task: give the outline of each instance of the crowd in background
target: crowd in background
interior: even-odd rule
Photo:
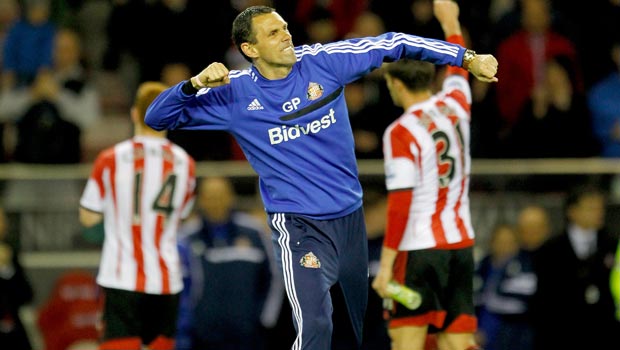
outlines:
[[[1,159],[6,162],[49,163],[91,162],[96,151],[110,143],[107,133],[118,134],[119,125],[113,117],[123,112],[140,80],[163,80],[173,84],[194,74],[210,62],[222,62],[230,69],[241,69],[249,65],[230,43],[230,24],[238,12],[249,5],[262,4],[272,5],[287,19],[296,45],[375,35],[388,31],[399,31],[429,37],[441,38],[441,28],[432,14],[432,0],[366,1],[340,0],[325,1],[243,0],[160,0],[1,0],[0,5],[0,87]],[[620,155],[619,77],[620,69],[620,0],[593,0],[586,4],[548,0],[462,0],[460,4],[462,21],[469,47],[479,51],[493,53],[500,62],[497,85],[473,81],[472,153],[474,158],[616,157]],[[381,133],[397,114],[378,71],[349,85],[346,91],[358,158],[381,159]],[[189,151],[196,160],[237,160],[245,158],[229,135],[219,132],[179,132],[172,132],[169,137]],[[121,124],[126,135],[130,135],[130,123]],[[182,74],[168,77],[169,67]]]
[[[0,0],[0,161],[49,164],[90,162],[100,149],[132,134],[131,123],[125,113],[141,80],[160,80],[171,86],[199,72],[207,62],[221,61],[230,69],[244,69],[248,64],[230,43],[230,23],[240,10],[250,5],[265,4],[274,6],[288,21],[296,45],[400,31],[427,37],[442,38],[442,32],[432,13],[432,0],[367,1],[355,0],[271,0]],[[553,0],[461,0],[461,17],[469,47],[479,52],[492,53],[499,59],[498,84],[486,84],[472,79],[472,157],[477,158],[620,157],[620,0],[592,0],[587,3]],[[488,257],[482,259],[477,271],[480,282],[478,312],[481,327],[479,336],[486,349],[505,349],[507,344],[532,348],[534,327],[546,325],[532,323],[530,305],[542,306],[531,288],[533,251],[549,236],[574,226],[571,222],[550,224],[543,208],[525,208],[517,222],[499,224],[492,234]],[[382,159],[381,136],[387,125],[400,115],[389,96],[379,71],[348,85],[345,92],[359,158]],[[229,134],[211,131],[172,131],[167,136],[186,149],[196,160],[241,160],[245,158]],[[601,275],[607,274],[609,251],[594,249],[572,259],[575,284],[583,284],[583,310],[588,320],[601,315],[591,308],[600,298]],[[367,340],[371,349],[388,348],[378,299],[370,302]],[[265,322],[274,334],[291,336],[286,299],[281,301],[280,319]],[[383,223],[378,219],[368,223],[371,247],[380,247]],[[380,193],[369,196],[369,206],[384,207]],[[200,233],[210,227],[207,219],[203,227],[187,239],[200,239]],[[278,345],[269,343],[278,337],[266,338],[267,347],[276,349]],[[561,243],[544,249],[561,252]],[[511,331],[497,337],[498,326]],[[598,224],[580,231],[599,231]],[[519,287],[507,292],[498,287]],[[558,270],[542,272],[554,275]],[[551,295],[563,294],[552,290]]]

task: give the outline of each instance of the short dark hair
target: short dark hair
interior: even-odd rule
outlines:
[[[250,62],[252,62],[251,58],[245,55],[241,49],[241,44],[245,42],[254,43],[256,42],[255,32],[253,32],[252,23],[253,18],[260,15],[275,12],[275,9],[267,6],[251,6],[239,13],[233,22],[232,27],[232,40],[235,45],[244,58]]]
[[[574,185],[569,189],[566,195],[565,204],[565,211],[567,211],[574,206],[578,204],[583,199],[587,197],[594,196],[601,196],[604,198],[606,197],[604,192],[602,188],[598,185],[592,182],[582,182]]]
[[[387,64],[385,69],[385,73],[394,78],[398,79],[403,82],[408,89],[412,91],[416,91],[425,90],[432,87],[435,75],[435,66],[429,62],[407,59],[403,59],[398,61]]]

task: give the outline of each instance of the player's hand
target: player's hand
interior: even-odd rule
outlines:
[[[191,79],[193,86],[198,89],[201,88],[211,88],[229,84],[230,80],[228,76],[229,70],[223,64],[218,62],[215,62],[211,64],[200,73]]]
[[[459,6],[455,1],[451,0],[433,0],[433,11],[435,16],[440,23],[447,23],[454,20],[458,19],[459,15]]]
[[[384,298],[388,297],[387,294],[387,286],[389,282],[393,277],[392,270],[388,268],[384,269],[380,268],[377,274],[372,283],[372,287],[377,293],[380,297]]]
[[[496,58],[492,55],[488,54],[477,54],[473,60],[468,67],[468,71],[473,75],[479,80],[485,82],[497,82],[498,80],[496,76],[498,69],[498,62]]]

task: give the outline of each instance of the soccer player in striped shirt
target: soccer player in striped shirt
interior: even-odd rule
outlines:
[[[252,66],[244,70],[228,70],[222,63],[212,63],[196,76],[163,92],[147,110],[146,123],[155,129],[227,130],[235,137],[258,176],[260,191],[269,219],[277,262],[283,273],[285,288],[292,311],[297,334],[292,349],[330,349],[332,329],[330,287],[339,282],[344,295],[355,335],[351,349],[360,348],[368,288],[367,243],[362,206],[362,190],[359,180],[352,133],[343,92],[345,85],[363,76],[383,63],[407,57],[456,66],[463,65],[466,49],[460,45],[401,33],[387,33],[381,36],[346,40],[323,45],[319,44],[294,47],[286,22],[272,7],[256,6],[242,11],[233,22],[233,41]],[[490,55],[474,55],[471,51],[465,63],[473,74],[484,80],[495,80],[497,61]]]
[[[474,334],[477,328],[473,302],[473,257],[474,231],[471,224],[468,190],[471,161],[469,148],[471,95],[467,71],[458,67],[448,67],[442,90],[433,96],[432,89],[435,67],[425,61],[406,60],[387,65],[385,74],[386,82],[394,103],[405,110],[404,114],[386,129],[383,139],[385,171],[388,194],[388,217],[379,271],[371,286],[383,297],[387,297],[386,286],[391,279],[420,292],[422,299],[421,306],[412,310],[394,302],[389,310],[389,332],[394,350],[423,350],[427,333],[438,333],[438,344],[441,349],[460,350],[476,348]],[[434,0],[434,12],[449,42],[463,45],[457,3],[449,0]]]
[[[193,203],[195,184],[195,162],[183,149],[167,140],[164,132],[155,131],[144,124],[144,116],[148,105],[168,86],[157,82],[146,82],[141,84],[137,91],[135,102],[131,109],[131,116],[134,127],[134,137],[103,151],[98,155],[80,201],[80,221],[86,227],[91,228],[103,222],[105,232],[102,255],[97,280],[106,295],[103,315],[104,333],[99,349],[139,350],[146,346],[152,350],[174,350],[174,340],[179,298],[183,285],[177,246],[177,232],[180,220],[188,216]]]

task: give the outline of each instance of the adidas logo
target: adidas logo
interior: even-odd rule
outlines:
[[[263,110],[264,108],[260,103],[258,100],[259,99],[255,99],[248,105],[247,110]]]

